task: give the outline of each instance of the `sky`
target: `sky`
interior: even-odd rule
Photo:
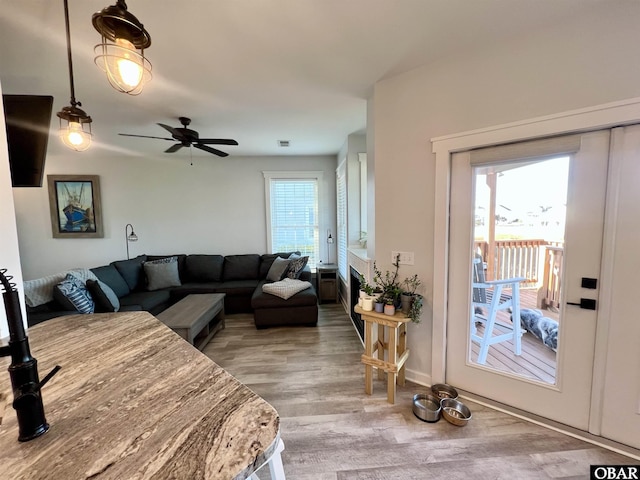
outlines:
[[[547,211],[552,215],[554,210],[563,214],[567,196],[567,185],[569,165],[569,157],[560,157],[503,171],[498,176],[497,185],[496,202],[498,206],[497,213],[511,220],[517,218],[524,219],[527,212],[542,213],[541,207],[553,207]],[[489,189],[486,185],[485,176],[479,174],[476,185],[476,207],[481,206],[488,209],[489,199]]]

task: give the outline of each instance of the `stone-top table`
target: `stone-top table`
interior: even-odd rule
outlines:
[[[43,435],[26,443],[18,442],[17,418],[10,402],[13,398],[7,368],[11,359],[0,360],[0,397],[8,395],[9,400],[0,424],[0,478],[16,480],[59,479],[69,480],[82,479],[245,479],[275,454],[279,459],[279,416],[273,407],[169,329],[147,312],[118,313],[66,316],[50,320],[29,329],[28,334],[32,354],[37,359],[40,379],[57,364],[63,367],[43,388],[45,414],[51,429]]]

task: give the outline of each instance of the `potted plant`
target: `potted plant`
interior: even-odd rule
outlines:
[[[374,281],[381,292],[381,296],[385,301],[385,304],[390,300],[392,305],[400,307],[400,297],[402,290],[397,280],[398,279],[399,261],[399,255],[393,265],[395,269],[393,272],[387,271],[383,274],[378,268],[375,262],[373,266],[374,270]]]
[[[384,311],[384,307],[385,303],[384,302],[384,298],[380,295],[381,296],[376,297],[374,301],[374,310],[379,313],[383,313]]]
[[[392,264],[396,268],[392,271],[387,271],[383,274],[378,268],[375,262],[373,266],[374,272],[374,281],[377,288],[381,290],[380,299],[385,302],[384,313],[390,312],[393,306],[393,313],[388,313],[393,316],[396,310],[402,305],[402,298],[408,299],[408,305],[403,306],[403,312],[415,323],[420,323],[424,297],[416,291],[423,285],[417,274],[405,279],[402,283],[398,282],[399,260],[399,255]],[[400,287],[404,285],[404,289]]]
[[[360,275],[360,297],[368,296],[372,296],[374,292],[374,286],[368,283],[363,275]]]
[[[413,303],[417,295],[417,289],[422,285],[422,281],[419,279],[417,274],[415,274],[411,277],[407,277],[402,283],[403,287],[401,298],[402,309],[403,313],[408,315],[411,309]]]
[[[422,295],[415,293],[409,312],[405,314],[410,318],[413,323],[421,323],[421,315],[423,304],[424,299]]]
[[[394,302],[393,298],[386,298],[385,301],[384,310],[384,314],[392,316],[395,315],[395,309]]]

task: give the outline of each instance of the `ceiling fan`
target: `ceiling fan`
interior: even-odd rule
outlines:
[[[207,145],[211,144],[222,145],[238,145],[238,141],[231,139],[219,139],[209,138],[201,139],[198,132],[188,128],[191,122],[190,118],[184,117],[179,117],[179,120],[183,127],[173,127],[160,123],[157,124],[172,134],[172,138],[150,136],[120,133],[118,135],[134,137],[159,139],[178,142],[167,149],[164,153],[173,153],[184,147],[188,147],[192,146],[201,150],[223,157],[229,156],[227,153]]]

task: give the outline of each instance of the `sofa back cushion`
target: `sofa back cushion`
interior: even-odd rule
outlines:
[[[187,255],[185,263],[185,280],[182,282],[218,282],[222,281],[222,277],[224,257],[220,255],[211,255],[195,254],[193,255]]]
[[[223,281],[258,279],[260,263],[260,255],[256,254],[247,254],[245,255],[229,255],[225,257],[224,262]]]
[[[129,287],[130,291],[135,291],[144,290],[145,284],[145,279],[142,265],[147,259],[147,255],[141,255],[129,260],[123,260],[111,262],[116,268]]]
[[[120,299],[130,293],[130,289],[124,278],[120,274],[114,265],[105,265],[107,266],[96,267],[91,269],[98,279],[109,286]]]
[[[265,254],[261,255],[261,260],[259,272],[259,279],[265,279],[276,257],[288,259],[292,253],[296,253],[300,256],[300,252],[279,252],[272,254]]]

